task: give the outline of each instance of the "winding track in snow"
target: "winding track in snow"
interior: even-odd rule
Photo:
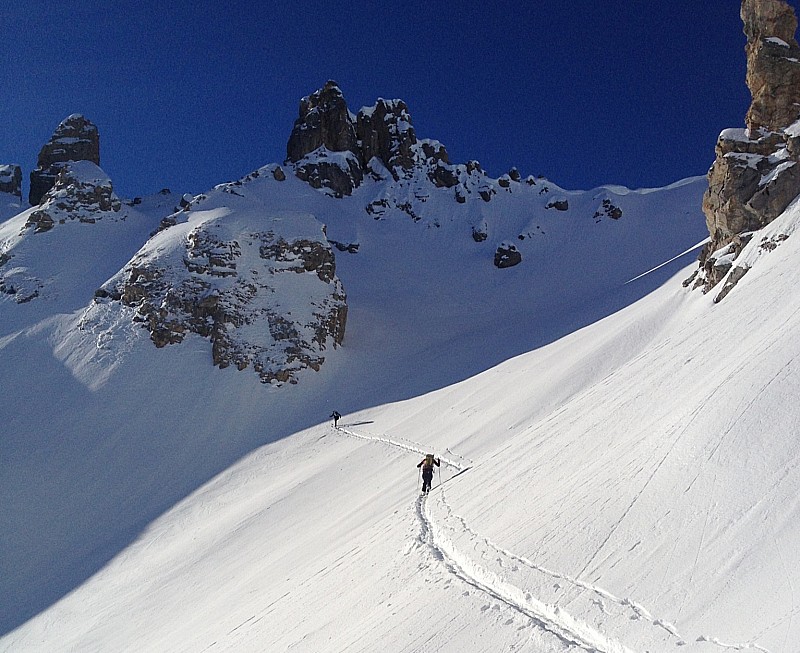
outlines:
[[[603,653],[634,653],[631,649],[572,617],[557,606],[545,605],[486,566],[473,561],[470,556],[462,553],[454,544],[454,538],[448,533],[453,516],[447,505],[450,519],[444,519],[444,526],[435,519],[428,503],[426,495],[421,495],[416,501],[416,510],[421,526],[420,541],[430,548],[435,557],[445,564],[449,571],[468,584],[482,591],[529,618],[538,626],[568,645],[573,645],[590,652]],[[359,433],[341,426],[335,429],[352,437],[385,444],[416,454],[426,454],[426,447],[417,443]],[[441,461],[455,470],[456,474],[445,481],[445,483],[470,469],[468,465],[452,457],[440,456]],[[455,524],[462,526],[459,530],[473,540],[478,540],[479,536],[468,528],[462,518],[455,517]],[[445,506],[443,482],[438,487],[440,499]],[[494,546],[496,554],[508,557],[508,553]]]
[[[449,455],[440,457],[441,461],[457,472],[434,488],[430,495],[420,495],[416,501],[416,510],[421,529],[419,539],[450,572],[461,580],[529,618],[533,623],[565,644],[593,653],[633,653],[640,650],[655,651],[678,647],[685,651],[695,650],[668,621],[653,617],[645,607],[630,599],[617,597],[605,589],[545,568],[496,544],[472,530],[463,518],[455,514],[446,500],[444,484],[469,470],[472,464],[447,449]],[[406,440],[356,432],[344,426],[335,427],[336,431],[358,439],[379,443],[422,456],[429,451],[421,444]],[[724,649],[769,651],[755,644],[727,644],[714,637],[700,636],[695,640],[705,650],[704,644]],[[580,619],[565,611],[561,606],[567,604],[580,608]],[[631,642],[632,648],[623,642]]]

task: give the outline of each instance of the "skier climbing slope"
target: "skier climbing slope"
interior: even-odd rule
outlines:
[[[422,493],[428,493],[431,487],[433,477],[434,465],[439,468],[441,459],[435,458],[433,454],[428,454],[418,463],[417,467],[422,469],[422,480],[423,478]]]

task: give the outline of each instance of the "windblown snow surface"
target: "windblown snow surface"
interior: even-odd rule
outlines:
[[[702,652],[800,650],[800,462],[798,389],[800,380],[800,240],[791,236],[759,260],[723,302],[681,286],[695,262],[692,253],[666,263],[705,238],[699,178],[650,192],[612,188],[569,194],[570,212],[514,210],[512,195],[467,205],[476,219],[516,221],[530,236],[522,265],[500,271],[491,264],[496,242],[476,243],[439,197],[428,198],[440,219],[415,222],[402,213],[376,220],[363,212],[372,181],[348,198],[332,199],[292,179],[247,183],[239,192],[257,194],[265,212],[294,209],[325,222],[330,240],[359,244],[358,253],[337,252],[337,271],[347,290],[350,310],[345,344],[295,386],[265,387],[252,372],[213,368],[208,343],[198,337],[157,350],[143,330],[121,319],[86,326],[83,306],[42,297],[49,305],[1,303],[0,651],[357,651]],[[69,268],[80,239],[97,225],[59,225],[36,242],[60,244],[38,254]],[[428,450],[443,459],[431,493],[420,497],[417,463]],[[600,195],[624,209],[621,220],[592,219]],[[796,205],[770,227],[790,235],[800,220]],[[99,287],[112,273],[105,265],[80,288]],[[326,418],[334,408],[345,414],[336,430]],[[119,267],[136,252],[119,250]],[[105,230],[135,228],[130,219]]]

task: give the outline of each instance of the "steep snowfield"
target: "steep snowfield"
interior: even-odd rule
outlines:
[[[691,254],[625,284],[703,240],[699,179],[651,192],[606,189],[569,195],[570,212],[534,211],[515,193],[467,203],[475,224],[463,223],[434,192],[423,208],[441,220],[390,214],[377,221],[363,214],[365,189],[340,200],[298,190],[300,181],[249,185],[271,209],[309,212],[326,224],[330,240],[359,244],[358,254],[337,253],[337,272],[347,289],[350,312],[345,346],[296,387],[266,388],[253,375],[212,368],[206,342],[198,336],[157,351],[143,331],[110,312],[102,328],[80,331],[81,311],[71,305],[32,325],[4,331],[0,346],[3,385],[0,490],[0,651],[69,651],[651,651],[798,650],[800,605],[795,603],[798,541],[796,368],[798,313],[796,262],[800,245],[791,237],[761,259],[722,304],[682,288]],[[504,233],[545,231],[521,242],[524,264],[505,271],[491,266],[496,241],[473,242],[469,229],[482,221]],[[441,487],[419,498],[417,462],[429,449],[442,456]],[[620,221],[591,217],[606,195],[624,210]],[[337,431],[324,418],[335,408],[346,415]],[[787,233],[800,219],[797,206],[782,218]]]

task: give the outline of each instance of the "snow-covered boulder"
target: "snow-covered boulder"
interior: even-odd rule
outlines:
[[[522,262],[522,255],[514,244],[506,242],[504,242],[497,247],[494,258],[494,265],[498,268],[502,269],[515,266]]]

